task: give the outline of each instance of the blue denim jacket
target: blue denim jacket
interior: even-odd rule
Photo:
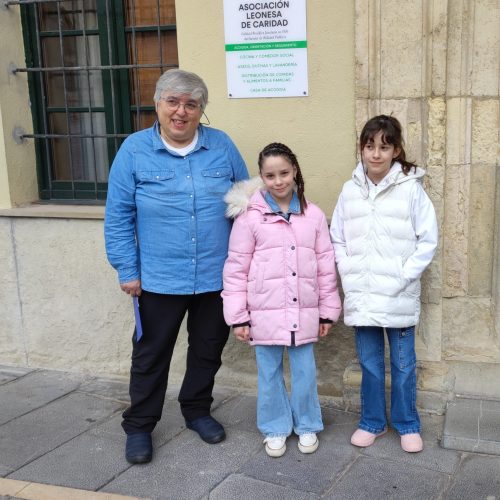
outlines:
[[[151,292],[166,294],[192,294],[221,290],[223,266],[226,258],[231,223],[224,215],[226,206],[223,198],[234,182],[249,178],[244,161],[230,138],[222,131],[202,126],[198,128],[199,137],[195,149],[184,158],[167,150],[162,141],[156,123],[153,127],[133,134],[124,141],[116,156],[110,171],[105,220],[105,238],[108,260],[117,271],[120,283],[140,279],[142,288]]]

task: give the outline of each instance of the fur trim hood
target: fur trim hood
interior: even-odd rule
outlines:
[[[249,207],[252,195],[264,188],[264,184],[260,176],[256,176],[249,179],[235,183],[231,189],[227,193],[224,198],[227,205],[226,212],[226,217],[234,219],[246,211]]]

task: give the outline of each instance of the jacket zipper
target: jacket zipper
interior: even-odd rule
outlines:
[[[291,346],[295,346],[295,333],[293,330],[291,333]]]

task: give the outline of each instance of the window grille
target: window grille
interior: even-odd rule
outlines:
[[[105,200],[109,168],[119,146],[125,137],[134,131],[151,125],[155,118],[153,97],[156,80],[167,69],[178,66],[175,11],[175,0],[7,0],[5,6],[20,5],[26,56],[26,67],[11,67],[12,72],[28,72],[34,134],[20,133],[20,139],[35,139],[40,196],[41,200]]]

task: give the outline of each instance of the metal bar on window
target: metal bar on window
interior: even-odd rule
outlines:
[[[77,139],[84,138],[103,138],[107,139],[118,138],[127,138],[130,134],[123,133],[109,134],[93,134],[95,135],[88,134],[57,134],[25,134],[23,133],[18,135],[19,138],[24,139],[30,138],[39,139],[48,139],[69,138],[69,137]]]
[[[91,142],[93,162],[94,178],[94,189],[96,200],[98,195],[97,185],[98,181],[97,162],[93,121],[94,114],[92,108],[92,98],[91,87],[90,70],[87,69],[86,73],[87,79],[88,115],[89,113],[90,129],[90,134],[93,136]],[[88,42],[86,30],[85,0],[80,0],[82,8],[82,18],[83,40],[85,59],[87,66],[89,65],[89,59]]]
[[[144,32],[156,32],[158,29],[163,32],[164,31],[175,31],[176,29],[176,25],[162,25],[158,26],[137,26],[135,31],[139,33]],[[125,32],[128,33],[132,32],[132,28],[125,27]]]
[[[12,5],[29,5],[34,4],[51,3],[62,2],[67,0],[5,0],[3,4],[6,8]]]
[[[136,117],[136,127],[140,127],[140,107],[142,100],[141,101],[140,82],[140,70],[136,68],[134,72],[136,81],[135,88],[135,96],[137,108]],[[136,25],[135,4],[135,0],[131,0],[132,6],[131,8],[132,12],[131,20],[132,22],[132,41],[134,56],[134,63],[138,63],[137,39],[136,36]]]
[[[161,66],[162,66],[161,73],[163,73],[163,51],[161,33],[160,26],[161,28],[161,23],[160,0],[157,0],[157,34],[158,40],[159,58]]]
[[[67,0],[7,0],[3,2],[5,6],[8,7],[12,5],[29,5],[34,4],[51,3],[62,2]]]
[[[115,80],[115,76],[114,71],[110,72],[111,83],[110,87],[111,87],[112,116],[113,124],[113,133],[117,131],[116,103],[115,86],[114,82]],[[105,3],[106,11],[107,29],[108,37],[107,35],[108,47],[108,61],[113,61],[113,53],[111,41],[111,34],[110,17],[111,19],[110,13],[109,0],[106,0]],[[118,142],[115,137],[115,149],[118,149]]]
[[[41,98],[42,114],[44,133],[47,134],[49,129],[48,119],[48,115],[46,107],[47,103],[47,98],[45,90],[45,80],[42,74],[40,74],[39,83],[40,81],[40,94]],[[36,41],[37,55],[39,63],[42,64],[42,53],[41,40],[39,35],[40,31],[39,18],[39,10],[36,4],[33,8],[33,13],[35,21],[35,29]],[[45,152],[47,165],[51,165],[51,146],[49,138],[45,136]],[[52,185],[53,181],[52,174],[52,170],[49,166],[46,170],[50,196],[52,198]]]
[[[68,110],[72,113],[83,113],[88,111],[88,106],[82,107],[84,106],[70,106]],[[60,113],[65,111],[63,107],[51,106],[47,106],[47,113]],[[106,108],[101,106],[92,106],[92,113],[104,113],[106,110]]]
[[[81,36],[82,34],[82,30],[80,29],[64,29],[62,35],[65,36]],[[40,32],[40,38],[58,37],[59,35],[60,34],[56,31],[46,30]],[[87,34],[93,34],[97,35],[99,34],[98,30],[94,29],[89,29],[88,31],[87,29]]]
[[[135,64],[113,65],[102,65],[80,66],[56,67],[46,67],[26,68],[10,67],[10,73],[25,72],[41,72],[64,71],[66,72],[94,70],[116,70],[142,68],[159,68],[164,67],[177,68],[178,66],[174,64],[163,64],[156,63],[152,64]]]
[[[66,121],[66,125],[68,133],[72,132],[71,131],[71,126],[70,117],[67,99],[67,78],[65,70],[63,69],[62,73],[63,79],[64,103]],[[59,39],[59,46],[60,52],[61,62],[64,68],[65,59],[64,56],[64,50],[62,32],[62,20],[60,4],[58,1],[57,6],[58,23]],[[70,176],[73,194],[73,196],[75,195],[74,174],[73,153],[72,148],[71,136],[68,139],[68,150],[69,156]]]

